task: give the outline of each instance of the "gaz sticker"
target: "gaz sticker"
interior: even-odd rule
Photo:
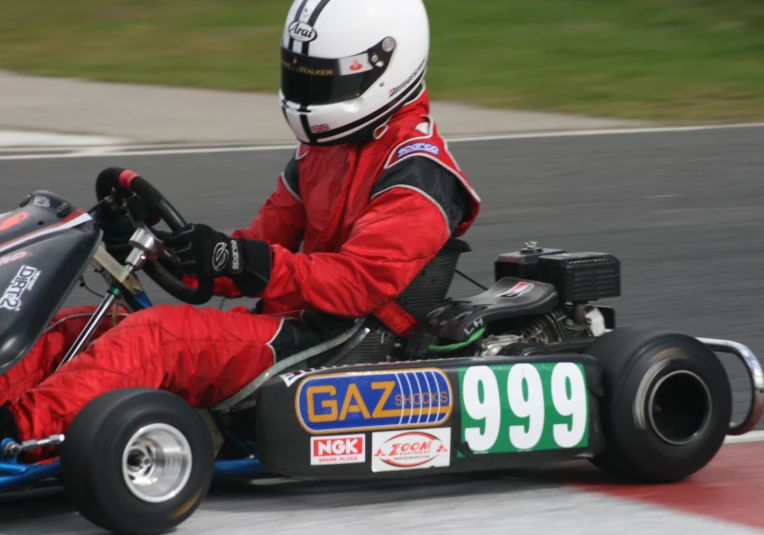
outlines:
[[[578,363],[543,363],[537,364],[519,363],[503,365],[467,367],[459,370],[461,398],[461,428],[462,440],[475,454],[547,450],[584,447],[588,445],[589,409],[584,366]]]
[[[351,372],[317,376],[309,376],[303,379],[297,390],[295,400],[297,417],[304,429],[313,435],[338,432],[437,426],[447,421],[452,413],[453,399],[451,385],[445,373],[435,368],[355,373]]]

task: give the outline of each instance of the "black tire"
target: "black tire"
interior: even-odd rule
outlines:
[[[128,535],[153,535],[168,532],[191,516],[208,492],[214,471],[214,453],[212,439],[204,421],[195,409],[176,395],[160,390],[134,388],[112,391],[93,400],[80,411],[67,431],[61,450],[61,476],[67,496],[83,516],[96,525],[113,532]],[[189,447],[191,464],[185,483],[180,479],[173,495],[164,501],[155,503],[141,497],[132,491],[123,474],[123,454],[135,433],[147,425],[164,424],[171,433],[179,432]]]
[[[711,461],[722,445],[729,428],[732,409],[732,394],[726,371],[715,353],[694,337],[662,330],[628,326],[607,333],[593,343],[586,351],[604,365],[604,399],[601,411],[603,431],[606,439],[604,452],[592,460],[596,466],[617,477],[643,482],[658,483],[679,481],[698,471]]]

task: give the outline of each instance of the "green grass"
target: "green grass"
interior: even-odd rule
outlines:
[[[764,119],[764,1],[753,0],[427,0],[432,26],[432,56],[428,82],[434,98],[446,98],[490,106],[548,110],[627,118],[680,121]],[[46,75],[243,90],[274,91],[278,88],[278,43],[289,0],[6,0],[0,10],[0,68]]]

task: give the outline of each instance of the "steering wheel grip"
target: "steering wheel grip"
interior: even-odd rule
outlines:
[[[100,172],[96,180],[96,196],[98,201],[102,200],[113,192],[123,199],[134,193],[144,201],[150,209],[156,211],[173,232],[179,230],[186,225],[186,221],[165,197],[152,185],[146,180],[132,171],[116,167],[112,167]],[[190,304],[199,305],[207,303],[214,295],[214,277],[198,277],[198,287],[195,288],[184,283],[156,260],[146,264],[144,269],[155,282],[171,295],[182,301]]]
[[[172,230],[176,231],[183,227],[186,223],[184,219],[180,214],[158,190],[142,177],[129,170],[114,167],[106,169],[99,174],[96,180],[96,195],[99,202],[114,190],[120,198],[126,198],[131,193],[135,193],[151,208],[157,211]]]

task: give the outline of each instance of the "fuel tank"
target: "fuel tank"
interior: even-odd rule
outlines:
[[[90,216],[85,211],[78,209],[65,199],[50,192],[39,190],[25,198],[16,210],[0,215],[0,374],[4,373],[24,357],[43,333],[54,315],[62,305],[90,262],[100,242],[101,231]]]

